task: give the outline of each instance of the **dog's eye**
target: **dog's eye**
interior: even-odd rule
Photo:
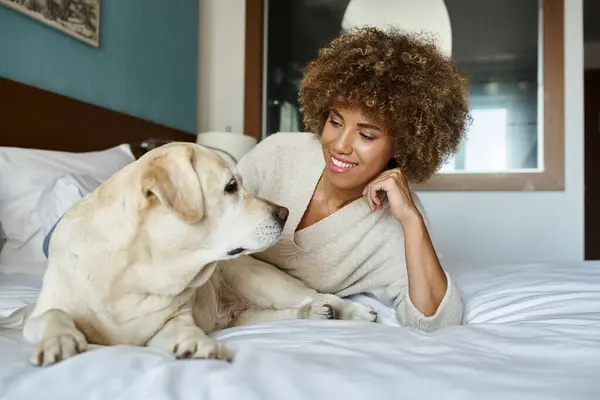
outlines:
[[[229,194],[233,194],[237,192],[238,190],[238,184],[236,180],[234,179],[232,179],[225,187],[225,192]]]

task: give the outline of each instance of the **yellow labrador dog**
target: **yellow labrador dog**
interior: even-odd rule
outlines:
[[[277,269],[245,256],[273,245],[281,236],[288,214],[287,209],[250,194],[224,160],[213,151],[191,143],[173,143],[154,149],[120,171],[69,210],[57,225],[50,243],[47,268],[36,307],[24,328],[24,339],[35,346],[30,361],[37,365],[50,365],[86,350],[89,344],[108,345],[124,344],[155,347],[167,350],[179,358],[211,358],[232,360],[232,351],[206,334],[229,326],[288,318],[343,318],[375,321],[376,315],[369,307],[318,293]],[[230,260],[217,267],[217,261]]]

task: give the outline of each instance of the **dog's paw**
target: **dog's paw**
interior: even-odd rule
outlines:
[[[41,366],[45,366],[53,364],[71,357],[87,350],[88,344],[84,335],[78,331],[72,331],[59,334],[43,339],[35,348],[30,357],[30,362],[35,365]]]
[[[339,319],[344,320],[360,320],[370,322],[377,322],[378,314],[370,307],[366,305],[356,302],[350,301],[344,301],[344,303],[339,306],[336,311],[339,316]]]
[[[302,319],[335,319],[335,312],[333,307],[329,304],[324,302],[315,301],[308,304],[301,308],[299,312]]]
[[[182,340],[173,347],[173,352],[178,359],[188,359],[192,358],[201,359],[213,359],[224,360],[229,362],[233,360],[233,352],[226,346],[220,342],[209,337],[203,336],[197,337],[190,337]]]

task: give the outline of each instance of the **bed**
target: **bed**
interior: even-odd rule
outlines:
[[[0,399],[263,399],[267,400],[320,399],[565,399],[600,399],[600,263],[586,262],[502,265],[443,264],[457,284],[466,304],[465,324],[428,333],[398,326],[393,311],[369,297],[357,296],[353,299],[372,305],[381,314],[378,324],[343,321],[282,321],[224,330],[214,335],[236,349],[237,356],[233,364],[210,360],[175,360],[169,354],[153,349],[122,346],[97,348],[48,368],[35,368],[26,361],[31,347],[21,341],[21,328],[39,293],[45,264],[40,245],[49,223],[43,217],[60,211],[93,178],[101,182],[115,168],[132,160],[146,148],[147,139],[193,140],[193,135],[0,78],[0,200],[0,222],[6,241],[0,255]]]

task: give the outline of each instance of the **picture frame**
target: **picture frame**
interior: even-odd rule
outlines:
[[[33,19],[94,47],[99,47],[100,43],[100,6],[101,0],[0,0],[0,4],[30,17]]]

